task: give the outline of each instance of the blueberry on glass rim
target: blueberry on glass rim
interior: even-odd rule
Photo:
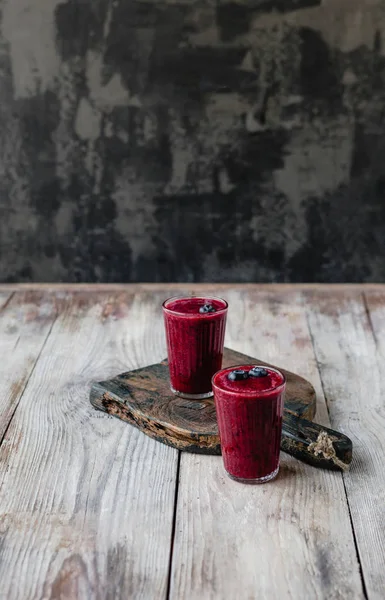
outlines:
[[[262,367],[255,366],[248,372],[249,376],[254,377],[264,377],[268,376],[268,371]]]
[[[216,309],[210,304],[205,304],[199,308],[199,313],[204,314],[215,312],[216,312]]]
[[[237,381],[244,380],[248,379],[248,372],[242,369],[235,369],[228,374],[228,379],[232,381]]]

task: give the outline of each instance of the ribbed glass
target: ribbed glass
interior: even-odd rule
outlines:
[[[193,395],[207,394],[212,391],[211,382],[213,374],[221,368],[222,364],[227,309],[216,313],[201,316],[197,315],[192,318],[179,313],[168,311],[164,312],[165,325],[171,385],[174,391],[182,394]]]

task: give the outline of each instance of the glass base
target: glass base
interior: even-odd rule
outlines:
[[[179,397],[192,400],[200,400],[207,399],[213,397],[213,391],[207,392],[208,393],[196,394],[189,394],[184,392],[180,392],[171,387],[171,391],[176,395]]]
[[[226,471],[226,473],[229,477],[235,481],[242,483],[251,484],[260,484],[265,483],[274,479],[277,475],[279,471],[279,465],[276,470],[269,474],[263,477],[251,479],[239,478],[232,475]]]

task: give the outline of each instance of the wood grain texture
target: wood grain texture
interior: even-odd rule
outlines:
[[[160,360],[166,350],[159,308],[162,298],[156,294],[91,296],[78,293],[63,299],[59,314],[0,449],[0,529],[2,536],[0,551],[1,596],[10,600],[46,598],[51,600],[153,598],[163,598],[166,594],[177,463],[177,452],[142,435],[137,431],[92,409],[87,398],[92,379]]]
[[[193,401],[175,396],[170,390],[168,363],[165,359],[160,363],[121,374],[107,381],[94,383],[91,388],[90,397],[91,404],[97,409],[119,418],[134,426],[150,437],[180,450],[197,453],[219,455],[221,451],[214,399],[197,400]],[[316,409],[316,395],[313,386],[303,378],[280,367],[281,372],[285,375],[287,384],[285,398],[281,449],[301,460],[320,467],[337,469],[349,465],[352,457],[352,443],[347,437],[310,421],[314,417]],[[223,367],[248,364],[266,364],[266,361],[225,348],[223,356]],[[316,453],[313,449],[317,443],[321,434],[328,434],[337,460],[333,460],[323,453]]]
[[[0,283],[0,292],[29,291],[76,292],[109,293],[113,294],[119,292],[132,293],[153,291],[162,293],[166,299],[172,293],[193,293],[198,295],[203,292],[213,289],[213,283],[34,283]],[[327,295],[336,291],[352,291],[360,293],[366,290],[370,291],[385,292],[385,284],[379,283],[337,283],[331,284],[313,283],[215,283],[215,291],[228,290],[249,291],[253,292],[257,290],[277,293],[304,290],[314,290]]]
[[[13,292],[11,290],[7,291],[0,286],[0,311],[4,308],[6,304],[11,298]]]
[[[282,455],[280,473],[275,482],[261,486],[244,486],[225,477],[222,460],[218,457],[182,454],[181,472],[176,521],[171,583],[171,599],[208,600],[222,598],[255,599],[289,598],[303,600],[314,598],[342,599],[364,597],[342,478],[340,474],[314,469],[288,456]],[[248,354],[256,354],[275,364],[283,364],[289,369],[302,375],[314,384],[318,398],[317,419],[326,426],[329,422],[306,319],[299,294],[294,292],[280,295],[257,291],[230,291],[224,296],[230,304],[226,344]]]
[[[44,344],[56,317],[56,306],[55,297],[47,293],[37,292],[18,292],[9,300],[6,295],[0,296],[0,303],[3,307],[0,311],[0,379],[1,383],[0,394],[0,440],[2,439],[16,408]]]
[[[308,308],[309,320],[332,423],[352,438],[355,450],[350,472],[344,475],[346,489],[364,578],[369,599],[383,599],[385,592],[385,404],[385,370],[384,366],[385,352],[384,338],[385,332],[385,295],[367,295],[368,316],[361,294],[341,293],[327,299],[315,293],[308,294]]]

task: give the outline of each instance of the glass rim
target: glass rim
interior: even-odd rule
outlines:
[[[174,296],[166,299],[162,304],[163,309],[167,314],[171,314],[178,315],[188,318],[196,318],[199,314],[199,318],[203,318],[212,317],[216,315],[225,313],[228,309],[228,304],[226,300],[222,298],[216,296],[210,295],[204,296],[200,295],[196,295],[186,296],[181,295],[179,296]],[[224,303],[224,307],[219,309],[214,312],[208,313],[187,313],[181,312],[167,308],[166,304],[172,301],[180,300],[184,300],[187,299],[212,300],[216,300]]]
[[[267,397],[274,395],[278,392],[285,389],[287,381],[286,376],[278,369],[265,364],[254,364],[250,363],[245,365],[234,365],[220,369],[213,375],[211,381],[212,385],[212,389],[217,389],[224,393],[243,397],[246,399],[252,398]],[[214,380],[217,375],[222,372],[242,367],[243,366],[260,367],[274,372],[279,374],[283,379],[282,383],[273,388],[269,388],[268,390],[262,391],[255,390],[251,391],[246,390],[241,392],[226,389],[219,386],[214,383]]]

